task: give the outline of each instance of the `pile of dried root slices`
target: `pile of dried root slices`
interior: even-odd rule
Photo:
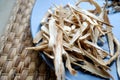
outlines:
[[[38,45],[34,47],[29,47],[26,49],[32,49],[40,51],[44,51],[42,52],[51,59],[53,60],[55,69],[55,73],[57,77],[57,80],[64,80],[65,78],[65,67],[67,68],[72,75],[74,75],[78,72],[70,65],[75,65],[80,67],[85,70],[91,73],[104,78],[110,78],[114,80],[110,73],[108,72],[110,69],[109,65],[115,60],[118,58],[120,50],[120,44],[118,40],[113,35],[112,31],[112,27],[109,22],[108,15],[107,17],[107,12],[105,8],[101,8],[94,0],[80,0],[74,5],[68,4],[64,6],[56,6],[53,8],[48,10],[41,22],[42,26],[41,25],[41,30],[37,33],[36,37],[33,39],[33,43],[38,43]],[[79,6],[78,5],[82,2],[88,2],[96,7],[94,10],[87,10],[83,9]],[[111,51],[106,51],[99,46],[98,43],[99,42],[104,45],[104,41],[103,37],[106,37],[108,40],[109,50]],[[118,62],[118,66],[119,66],[120,66],[119,59]],[[106,62],[105,58],[109,58],[108,59]],[[119,74],[120,72],[120,71],[119,67],[118,68]],[[39,44],[38,42],[41,40],[41,41]]]

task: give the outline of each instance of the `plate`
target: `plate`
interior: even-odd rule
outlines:
[[[34,38],[36,34],[40,29],[41,25],[40,27],[40,21],[44,15],[47,10],[52,6],[53,6],[53,3],[58,4],[63,4],[61,5],[68,3],[70,1],[71,3],[71,5],[74,1],[75,0],[36,0],[36,2],[33,8],[32,14],[31,17],[31,29],[32,37]],[[86,80],[91,80],[89,79],[96,80],[105,80],[104,78],[98,77],[89,73],[82,71],[79,69],[77,69],[77,74],[75,76],[71,75],[67,69],[66,70],[65,74],[66,76],[66,80],[81,80],[79,79]],[[109,17],[111,24],[111,25],[115,26],[113,28],[113,32],[115,36],[116,36],[119,41],[120,41],[120,18],[119,19],[120,13],[115,13],[117,14],[110,14]],[[115,80],[120,80],[120,78],[118,76],[116,69],[116,62],[114,62],[112,63],[110,68],[111,68],[110,74],[114,77]],[[42,57],[51,68],[54,69],[52,61],[51,61],[42,53],[40,53]],[[101,5],[105,2],[102,0],[97,0],[97,2]],[[106,50],[107,50],[108,47],[107,44],[104,44],[103,49]],[[89,7],[90,9],[89,5],[84,6],[85,4],[80,5],[84,8],[88,8]],[[110,80],[109,78],[108,80]]]

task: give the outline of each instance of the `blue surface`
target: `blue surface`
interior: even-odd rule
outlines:
[[[34,6],[31,18],[31,28],[32,36],[35,37],[35,36],[38,31],[40,27],[39,24],[40,26],[40,21],[44,15],[44,14],[48,9],[49,8],[51,7],[49,6],[53,6],[53,3],[58,4],[64,4],[69,2],[70,1],[72,3],[75,1],[73,0],[36,0],[35,6]],[[85,72],[78,71],[77,75],[73,76],[66,70],[66,80],[106,80],[99,77],[97,77],[93,75],[84,73]],[[119,16],[120,18],[120,13],[115,13],[117,14],[110,14],[109,17],[111,23],[114,27],[113,28],[113,32],[115,36],[116,36],[119,41],[120,41],[120,20]],[[111,67],[111,71],[110,72],[114,78],[115,80],[119,80],[118,78],[116,70],[116,63],[114,62]],[[93,6],[91,7],[90,6],[83,3],[83,4],[80,5],[84,8],[87,8],[88,10],[88,6],[90,8],[94,8]],[[103,4],[103,0],[99,0],[99,1],[97,0],[101,6]],[[103,49],[104,48],[106,50],[108,49],[107,45],[104,45]],[[43,54],[44,61],[46,59]]]

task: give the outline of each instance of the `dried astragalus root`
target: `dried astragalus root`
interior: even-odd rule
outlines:
[[[114,78],[109,74],[108,70],[110,70],[110,67],[107,65],[109,65],[119,56],[120,48],[120,44],[113,34],[112,31],[112,27],[109,22],[109,21],[105,8],[101,8],[94,0],[79,0],[77,4],[75,5],[68,4],[62,7],[63,6],[58,6],[52,9],[49,9],[46,14],[41,23],[42,24],[41,29],[36,36],[33,41],[34,43],[38,43],[38,45],[34,46],[36,47],[30,47],[26,49],[32,49],[36,50],[43,51],[44,54],[54,61],[55,72],[57,77],[57,80],[64,80],[65,78],[65,67],[68,68],[68,69],[72,75],[74,75],[78,72],[70,65],[75,65],[80,67],[85,70],[90,72],[95,75],[105,78]],[[96,9],[94,10],[86,10],[79,7],[77,6],[82,2],[89,2],[94,5],[95,5]],[[98,44],[98,42],[104,43],[103,38],[103,36],[105,36],[107,35],[109,47],[110,52],[107,51],[101,48]],[[118,67],[118,72],[120,75],[120,70]],[[107,62],[103,59],[108,58]],[[118,58],[118,64],[120,58]],[[119,68],[120,64],[117,65]],[[40,40],[42,41],[39,43],[37,42],[41,41]],[[116,49],[114,49],[115,47],[116,44]],[[113,51],[116,50],[115,52]]]

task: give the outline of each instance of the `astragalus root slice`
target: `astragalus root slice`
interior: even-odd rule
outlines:
[[[120,54],[117,59],[117,68],[118,74],[120,77]]]
[[[102,69],[100,69],[92,64],[85,61],[83,61],[85,65],[77,64],[79,63],[72,62],[72,64],[79,66],[85,70],[91,72],[92,72],[92,73],[105,78],[112,78],[113,80],[113,78],[106,70]]]
[[[44,49],[48,47],[48,44],[43,44],[45,45],[34,47],[29,47],[25,49],[30,49],[42,51]]]
[[[99,13],[101,13],[101,7],[93,0],[78,0],[78,2],[76,4],[77,7],[81,2],[90,2],[90,4],[92,4],[96,7],[95,11]]]
[[[113,37],[113,33],[111,32],[107,34],[109,44],[110,52],[111,55],[114,55],[114,48]],[[105,21],[109,23],[110,23],[107,15],[107,11],[104,11],[105,16],[104,14],[103,16]],[[107,31],[112,31],[112,28],[108,26],[106,26]]]
[[[113,62],[118,56],[119,58],[120,52],[120,44],[116,37],[114,36],[113,35],[113,40],[116,46],[115,49],[116,47],[116,51],[115,51],[113,56],[106,62],[106,65],[110,65],[112,61]]]
[[[50,37],[49,42],[49,47],[53,47],[56,43],[56,39],[58,34],[57,32],[57,28],[55,24],[55,20],[52,16],[49,22],[49,33]]]
[[[79,7],[68,4],[68,6],[70,6],[79,14],[84,13],[82,14],[88,15],[88,16],[101,22],[104,24],[109,25],[111,27],[113,26],[108,23],[103,21],[98,17],[94,14],[93,14],[90,12],[81,8],[79,8]]]
[[[72,65],[71,60],[70,62],[70,57],[67,52],[65,55],[67,59],[66,60],[66,66],[72,75],[74,75],[78,72],[74,69],[73,69],[71,65]]]
[[[113,77],[109,74],[110,68],[110,64],[115,60],[118,58],[117,63],[118,68],[118,72],[120,75],[119,62],[120,62],[118,57],[120,53],[120,44],[119,42],[112,33],[112,27],[109,22],[105,8],[104,9],[99,6],[95,1],[96,0],[80,0],[80,2],[90,2],[90,3],[95,5],[96,8],[93,10],[86,10],[78,6],[74,5],[68,4],[62,7],[60,6],[56,6],[55,8],[48,10],[48,11],[45,17],[43,17],[41,24],[41,29],[33,40],[34,43],[39,43],[34,47],[29,47],[26,49],[32,49],[41,51],[52,60],[53,60],[54,64],[55,72],[57,79],[58,80],[65,80],[65,67],[67,68],[72,75],[74,75],[78,72],[72,66],[73,64],[82,68],[86,71],[90,72],[92,74],[99,76],[103,78],[109,78],[113,79]],[[108,40],[109,48],[110,52],[107,51],[102,48],[98,43],[100,43],[103,45],[104,45],[104,41],[103,36],[105,39],[107,34],[108,36]],[[77,62],[81,62],[82,63],[77,63]],[[109,53],[112,53],[112,57],[111,54]],[[107,61],[104,60],[108,59],[107,60]],[[116,50],[115,52],[113,51]]]
[[[56,40],[54,45],[53,46],[53,52],[55,57],[54,62],[56,77],[57,75],[57,80],[64,80],[65,78],[65,71],[64,73],[65,69],[64,71],[64,65],[62,61],[63,47],[63,33],[61,29],[58,29],[56,33],[58,34],[56,35],[55,40]],[[61,5],[58,9],[59,11],[58,15],[59,13],[58,17],[59,15],[59,24],[60,26],[64,26],[64,22],[63,19],[64,17],[63,8]],[[54,34],[55,33],[51,34],[54,35]],[[54,27],[56,26],[51,26]]]

